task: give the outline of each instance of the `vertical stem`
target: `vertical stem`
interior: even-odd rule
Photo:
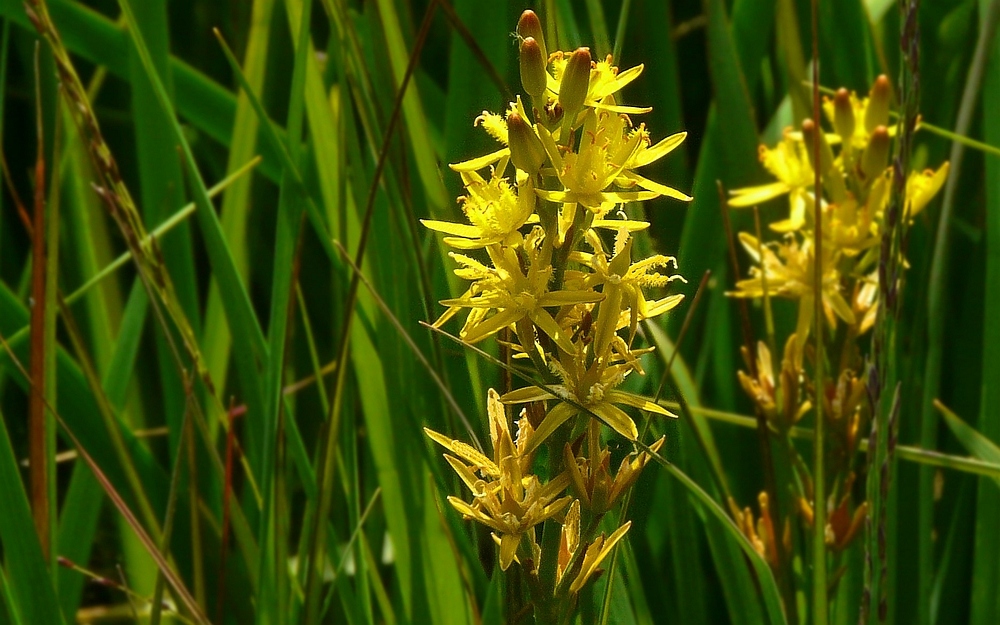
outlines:
[[[37,140],[32,236],[32,286],[30,370],[31,380],[31,392],[29,410],[29,449],[32,514],[43,553],[47,559],[50,552],[50,519],[48,461],[48,439],[45,409],[45,356],[46,280],[47,276],[45,222],[45,167],[41,96],[38,66],[40,49],[36,46],[35,62],[36,76]]]
[[[825,530],[826,522],[826,506],[824,452],[824,422],[822,413],[824,388],[823,365],[823,328],[822,299],[823,278],[822,247],[822,201],[820,145],[821,141],[818,134],[812,145],[814,169],[814,263],[813,267],[815,347],[814,384],[815,400],[815,424],[813,477],[814,483],[813,494],[814,520],[812,552],[813,560],[813,624],[826,625],[828,618],[828,609]],[[822,133],[819,87],[818,0],[812,0],[811,7],[813,65],[812,72],[813,117],[816,124],[816,133]]]

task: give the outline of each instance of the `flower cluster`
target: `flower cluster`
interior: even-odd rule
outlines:
[[[878,302],[880,243],[888,227],[887,214],[892,176],[888,158],[895,127],[889,127],[890,83],[885,76],[878,77],[866,98],[841,89],[822,106],[832,132],[825,132],[819,123],[806,119],[798,131],[788,127],[775,148],[760,146],[760,162],[778,181],[731,192],[730,207],[747,208],[787,194],[790,209],[787,217],[769,224],[779,238],[767,243],[748,233],[739,233],[739,240],[754,263],[748,278],[738,281],[733,296],[756,299],[770,297],[793,299],[798,307],[796,330],[787,340],[779,372],[774,369],[770,347],[761,341],[754,356],[744,349],[744,359],[752,373],[738,372],[741,384],[776,436],[787,443],[789,430],[818,404],[830,434],[827,453],[831,463],[826,540],[833,550],[842,550],[856,534],[867,505],[863,502],[849,514],[854,456],[871,411],[860,376],[864,362],[861,338],[875,324]],[[912,220],[940,190],[948,174],[948,162],[936,169],[912,173],[905,184],[903,219]],[[806,526],[813,524],[812,480],[790,443],[784,448],[793,457],[799,509]],[[820,356],[805,349],[809,333],[817,333],[823,344],[824,387],[816,390],[807,381],[805,366]],[[825,320],[824,328],[813,328],[816,297],[820,300]],[[816,254],[816,201],[820,202],[821,252]],[[740,523],[752,541],[758,535],[750,521]],[[770,514],[762,503],[762,518],[771,529]],[[758,541],[761,548],[774,549],[773,539]],[[815,171],[820,171],[821,189],[814,189]],[[815,264],[819,256],[821,278],[817,285]],[[775,564],[775,553],[766,550],[765,557]],[[748,509],[736,518],[750,519]]]
[[[620,72],[610,58],[594,62],[588,49],[547,53],[539,19],[527,10],[518,23],[522,87],[527,95],[516,97],[503,115],[484,111],[474,122],[499,143],[495,152],[450,166],[462,179],[466,192],[459,198],[467,223],[424,220],[423,225],[442,234],[467,288],[459,297],[442,301],[447,308],[434,325],[440,327],[455,316],[466,315],[459,336],[471,345],[496,334],[515,359],[530,362],[541,383],[499,394],[490,389],[488,403],[493,459],[468,445],[428,430],[428,436],[452,452],[445,457],[473,493],[472,503],[452,497],[451,504],[466,517],[492,528],[504,571],[516,560],[534,577],[548,566],[553,575],[537,579],[550,595],[571,600],[630,526],[627,522],[606,538],[597,534],[598,523],[630,487],[650,457],[646,452],[632,453],[613,474],[605,439],[616,434],[634,442],[640,437],[630,408],[674,417],[660,405],[620,388],[630,374],[644,375],[641,357],[651,349],[634,347],[640,321],[660,316],[678,305],[683,296],[663,293],[675,279],[676,259],[662,255],[633,261],[633,235],[649,223],[624,218],[623,205],[663,196],[689,202],[690,196],[641,175],[641,168],[669,154],[685,140],[681,132],[654,143],[645,125],[630,119],[652,109],[620,105],[615,95],[642,73],[642,65]],[[539,525],[562,536],[547,554],[539,545],[535,530]],[[534,469],[535,453],[543,443],[549,450],[545,480]],[[506,407],[523,404],[515,438],[511,436]],[[533,421],[527,414],[545,415]],[[655,452],[663,439],[650,446]]]

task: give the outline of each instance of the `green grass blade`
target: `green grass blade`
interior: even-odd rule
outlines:
[[[0,414],[0,498],[4,503],[3,512],[0,516],[0,537],[4,545],[6,564],[10,576],[7,581],[12,610],[28,623],[64,623],[44,555],[33,524],[27,496],[24,489],[4,418]]]
[[[952,147],[950,158],[951,170],[945,188],[938,224],[931,268],[928,298],[928,354],[925,366],[920,439],[921,448],[932,449],[937,445],[937,421],[934,417],[934,401],[939,395],[946,343],[944,334],[947,316],[947,269],[950,259],[950,232],[964,153],[964,145],[956,143]],[[930,623],[929,602],[934,566],[934,546],[931,536],[933,521],[933,475],[929,469],[923,469],[920,476],[918,530],[919,534],[919,592],[918,617],[921,625]],[[957,134],[966,135],[972,123],[980,87],[991,50],[991,43],[1000,19],[1000,4],[994,3],[986,14],[981,26],[974,56],[968,72],[955,128]]]
[[[1000,156],[988,154],[985,158],[985,213],[986,247],[985,300],[982,331],[983,357],[982,365],[983,379],[978,428],[982,435],[996,444],[1000,443],[1000,386],[987,380],[992,372],[1000,371],[1000,327],[988,321],[1000,314]],[[1000,559],[994,556],[1000,552],[1000,532],[995,531],[1000,525],[1000,492],[983,479],[977,484],[970,608],[970,624],[983,625],[1000,621],[1000,595],[994,591],[1000,584]],[[982,90],[983,138],[986,143],[995,145],[1000,143],[1000,41],[994,36]],[[997,2],[984,0],[979,3],[982,16],[985,11],[996,10]]]
[[[255,93],[262,90],[265,79],[270,38],[271,18],[275,4],[274,0],[254,0],[252,8],[242,75],[246,77],[248,89],[238,95],[236,112],[233,124],[233,138],[227,158],[227,171],[232,175],[239,171],[242,165],[254,158],[258,148],[257,135],[259,126],[256,113],[247,92]],[[220,213],[221,226],[238,272],[245,281],[249,281],[250,253],[247,240],[247,226],[251,207],[251,176],[235,180],[225,193]],[[209,372],[216,384],[225,389],[232,341],[232,336],[228,327],[217,280],[213,276],[208,290],[202,347]]]

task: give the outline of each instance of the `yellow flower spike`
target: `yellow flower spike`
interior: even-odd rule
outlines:
[[[570,586],[569,590],[572,595],[578,593],[597,570],[602,561],[609,555],[614,547],[624,536],[631,526],[631,521],[628,521],[606,539],[601,535],[588,545],[580,572]]]

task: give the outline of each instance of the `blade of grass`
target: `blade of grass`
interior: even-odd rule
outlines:
[[[829,618],[829,607],[827,579],[826,531],[827,523],[825,456],[825,423],[822,413],[823,401],[816,401],[814,408],[813,483],[813,509],[814,513],[812,537],[812,622],[816,625],[826,625]],[[819,0],[811,0],[811,19],[813,62],[812,117],[816,125],[816,132],[821,132],[821,107],[819,89]],[[826,382],[823,369],[824,325],[822,297],[814,296],[813,326],[815,339],[814,372],[814,393],[825,392]],[[818,200],[814,202],[813,275],[813,285],[823,284],[823,227],[822,202]],[[815,198],[822,198],[821,168],[814,167],[813,193]],[[820,140],[813,140],[813,163],[820,163]]]
[[[5,585],[8,589],[9,606],[12,612],[28,623],[64,623],[46,561],[46,557],[34,527],[28,498],[23,487],[4,417],[0,413],[0,498],[4,503],[3,512],[0,516],[0,537],[4,546],[5,560],[10,576]]]
[[[255,158],[259,121],[247,91],[256,93],[263,89],[266,73],[274,0],[254,0],[251,12],[250,25],[244,57],[243,72],[249,88],[238,94],[235,117],[233,123],[233,138],[227,158],[227,170],[230,176],[235,176],[245,163]],[[225,193],[220,213],[222,229],[238,272],[245,281],[249,281],[249,251],[246,239],[248,218],[251,212],[251,177],[235,178]],[[225,388],[233,336],[226,322],[219,286],[213,274],[210,283],[207,299],[202,347],[211,377],[220,388]],[[209,423],[214,432],[218,424],[214,420]]]
[[[939,396],[944,358],[947,309],[947,270],[950,260],[950,234],[965,146],[956,142],[952,147],[950,156],[951,170],[946,184],[936,232],[927,303],[927,320],[928,352],[923,379],[923,394],[920,435],[921,448],[930,449],[936,446],[938,424],[934,414],[934,401]],[[920,625],[930,625],[930,606],[928,601],[932,590],[934,563],[934,546],[931,536],[933,528],[933,474],[928,468],[920,472],[918,531],[919,535],[919,602],[918,616]],[[979,91],[992,47],[993,38],[1000,20],[1000,2],[993,2],[984,17],[972,61],[967,76],[954,131],[960,135],[968,134],[977,107]]]
[[[159,106],[147,73],[133,46],[129,46],[128,61],[132,117],[143,122],[135,125],[135,160],[139,173],[138,205],[146,224],[160,223],[183,204],[184,181],[166,114]],[[176,299],[195,336],[200,336],[200,315],[190,229],[185,221],[159,242],[164,268],[173,282]],[[155,339],[161,386],[163,418],[169,429],[169,457],[174,457],[182,431],[181,424],[186,404],[182,378],[176,367],[165,336],[158,331]],[[153,68],[165,85],[168,95],[173,95],[169,78],[169,39],[166,0],[147,0],[137,5],[135,28],[141,29]]]
[[[129,29],[128,30],[159,103],[166,115],[176,142],[180,147],[197,208],[196,212],[205,242],[211,266],[220,286],[231,331],[247,340],[238,342],[240,349],[236,350],[236,361],[243,391],[247,396],[246,404],[255,410],[264,409],[265,404],[256,363],[267,361],[267,347],[253,310],[246,288],[233,261],[216,213],[212,205],[189,144],[173,113],[173,106],[155,69],[128,0],[118,0]],[[261,478],[260,460],[251,449],[250,463],[258,472],[256,477]],[[206,373],[199,358],[199,374]]]
[[[1000,327],[989,321],[1000,315],[1000,155],[994,154],[985,155],[985,197],[986,265],[984,286],[985,294],[981,340],[983,345],[982,368],[983,375],[978,426],[979,431],[995,443],[1000,444],[1000,387],[989,379],[990,373],[1000,370]],[[982,479],[977,486],[970,606],[970,624],[983,625],[1000,621],[1000,595],[995,590],[1000,584],[1000,559],[994,557],[1000,550],[1000,532],[995,531],[1000,525],[1000,492]],[[1000,144],[1000,58],[1000,41],[994,37],[982,90],[983,140],[992,145]],[[997,0],[980,0],[979,5],[981,21],[986,18],[985,11],[996,11]]]
[[[938,400],[934,400],[934,406],[944,418],[945,422],[955,436],[974,457],[995,464],[1000,464],[1000,446],[994,443],[987,437],[970,426],[951,410]]]

